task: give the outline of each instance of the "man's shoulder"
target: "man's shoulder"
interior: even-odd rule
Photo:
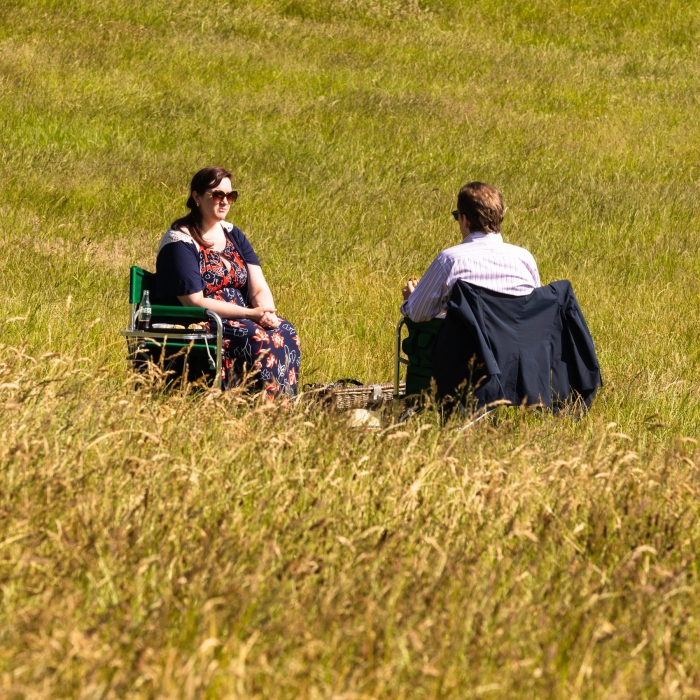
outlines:
[[[535,262],[534,256],[526,248],[509,243],[503,243],[503,244],[507,253],[518,258],[530,261]]]
[[[477,259],[485,255],[493,254],[494,248],[491,246],[485,246],[482,244],[472,244],[468,241],[462,241],[462,242],[444,250],[439,253],[436,259],[440,261],[445,267],[451,267],[458,263],[472,259]],[[502,242],[498,247],[502,246]]]
[[[450,264],[458,259],[463,258],[469,254],[468,247],[463,244],[465,243],[461,243],[443,250],[436,256],[436,260],[438,260],[444,264]]]
[[[445,249],[438,254],[436,258],[442,264],[449,267],[460,261],[482,258],[484,256],[490,257],[494,255],[510,257],[534,262],[534,256],[525,248],[503,241],[502,237],[498,235],[498,239],[493,240],[482,238],[476,241],[465,241]]]

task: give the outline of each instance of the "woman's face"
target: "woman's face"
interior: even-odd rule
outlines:
[[[226,218],[232,203],[237,198],[237,193],[233,191],[231,182],[229,178],[223,178],[218,185],[207,190],[201,195],[195,191],[191,193],[198,205],[202,215],[205,220],[222,221]]]

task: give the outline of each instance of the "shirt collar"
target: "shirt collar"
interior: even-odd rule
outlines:
[[[498,243],[503,243],[502,233],[486,233],[477,231],[475,232],[471,232],[463,239],[462,243],[469,243],[481,241],[486,238],[489,242]]]

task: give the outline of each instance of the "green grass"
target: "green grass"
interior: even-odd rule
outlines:
[[[697,634],[698,454],[700,344],[697,340],[700,202],[699,3],[693,2],[302,0],[202,4],[184,0],[5,0],[0,11],[0,279],[6,292],[0,305],[0,691],[9,697],[692,697],[700,693]],[[401,430],[371,436],[344,429],[344,416],[308,409],[263,409],[234,397],[134,391],[128,385],[123,338],[129,265],[153,268],[159,237],[183,210],[190,176],[207,163],[228,166],[242,195],[229,217],[250,235],[281,311],[298,328],[304,352],[302,382],[348,377],[388,382],[401,285],[458,236],[451,212],[459,185],[476,178],[500,187],[508,205],[503,236],[535,254],[543,281],[571,279],[596,343],[605,383],[588,418],[577,424],[506,413],[497,424],[459,434],[428,413]]]

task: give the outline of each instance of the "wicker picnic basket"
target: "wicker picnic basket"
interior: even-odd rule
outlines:
[[[394,384],[390,382],[386,383],[364,385],[354,380],[339,380],[332,383],[308,385],[304,388],[304,395],[335,406],[339,410],[377,408],[390,404],[393,399]],[[400,381],[399,393],[402,398],[405,394],[405,381]]]

